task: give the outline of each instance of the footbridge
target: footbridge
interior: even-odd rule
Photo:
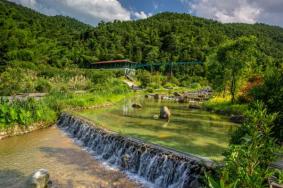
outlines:
[[[196,61],[178,62],[161,62],[143,63],[139,63],[128,60],[113,60],[109,61],[102,61],[89,64],[90,68],[103,69],[134,69],[153,68],[163,66],[169,66],[174,67],[172,66],[189,65],[202,64],[204,63],[200,61]]]
[[[188,65],[203,64],[203,62],[199,61],[190,61],[186,62],[162,62],[146,63],[140,63],[134,64],[134,67],[135,69],[144,68],[156,67],[163,66],[175,66],[184,65]]]

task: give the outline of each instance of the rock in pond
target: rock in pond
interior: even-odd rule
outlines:
[[[192,109],[201,109],[201,105],[196,103],[191,103],[193,104],[189,104],[189,108]]]
[[[153,119],[158,119],[159,117],[159,115],[155,114],[154,116],[153,114]]]
[[[245,119],[246,118],[242,115],[231,115],[230,117],[230,121],[234,122],[235,123],[243,123]]]
[[[164,106],[160,108],[160,116],[158,116],[162,119],[166,119],[169,120],[171,115],[171,113],[168,107],[166,106]]]
[[[131,105],[133,106],[131,107],[136,108],[142,108],[142,105],[140,104],[135,103]]]
[[[177,92],[172,93],[174,94],[174,96],[178,97],[183,96],[183,95]]]
[[[155,100],[159,100],[163,98],[163,96],[159,94],[155,94],[154,97]]]
[[[28,181],[27,186],[29,188],[46,188],[51,187],[51,183],[52,184],[50,180],[49,179],[50,176],[48,170],[44,169],[40,169],[36,171],[32,174],[32,175]]]
[[[181,103],[182,103],[188,102],[188,97],[186,96],[179,96],[178,98],[177,96],[177,101]]]
[[[130,156],[128,154],[124,154],[126,155],[122,156],[121,161],[123,162],[121,164],[122,168],[126,168],[127,169],[129,165]]]

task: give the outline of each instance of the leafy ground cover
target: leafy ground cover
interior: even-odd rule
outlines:
[[[0,97],[0,120],[1,128],[4,129],[17,124],[19,125],[28,126],[36,122],[41,122],[48,123],[55,122],[58,114],[64,109],[88,107],[114,102],[119,100],[130,92],[129,88],[120,79],[120,71],[110,71],[90,70],[73,68],[62,70],[44,65],[44,69],[36,69],[24,67],[20,68],[21,72],[15,67],[9,67],[7,71],[0,75],[0,79],[3,81],[0,84],[2,94],[10,95],[22,92],[49,92],[46,96],[39,100],[37,100],[30,98],[26,100],[22,99],[16,100],[8,100],[6,96]]]

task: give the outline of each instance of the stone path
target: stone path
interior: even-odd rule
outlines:
[[[271,166],[272,167],[282,170],[283,170],[283,158],[282,158],[278,160],[277,161],[272,163]]]
[[[275,156],[276,154],[279,158],[274,162],[270,165],[271,167],[276,168],[282,170],[283,170],[283,154],[281,153],[275,153]]]

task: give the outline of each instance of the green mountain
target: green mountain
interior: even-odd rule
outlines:
[[[270,26],[262,24],[248,25],[250,24],[222,24],[218,22],[206,19],[191,16],[187,14],[167,13],[162,13],[144,20],[123,22],[119,22],[100,24],[99,26],[84,33],[83,38],[88,47],[98,59],[105,59],[128,58],[138,62],[165,61],[183,61],[198,60],[205,61],[207,55],[228,39],[234,39],[242,36],[253,35],[258,38],[257,47],[263,54],[264,58],[271,57],[277,60],[283,58],[283,29],[279,27]]]
[[[0,0],[0,64],[6,64],[15,61],[28,61],[53,64],[67,62],[72,59],[76,49],[81,48],[80,39],[80,34],[91,26],[89,26],[71,18],[60,16],[52,16],[52,17],[43,15],[32,10],[3,0]]]
[[[241,36],[253,35],[257,37],[256,45],[258,50],[258,64],[264,67],[271,63],[278,66],[282,62],[283,52],[283,29],[279,27],[271,26],[263,24],[224,24],[211,20],[195,17],[188,14],[166,13],[162,13],[143,20],[122,22],[117,20],[112,23],[106,23],[102,22],[96,27],[89,26],[69,17],[57,16],[46,16],[29,9],[4,0],[0,0],[0,64],[8,64],[17,61],[44,63],[59,67],[77,65],[84,66],[88,64],[99,60],[122,59],[126,58],[138,62],[143,62],[148,63],[157,61],[161,62],[176,61],[189,61],[193,60],[206,61],[207,57],[217,49],[222,44],[231,39],[235,39]]]

